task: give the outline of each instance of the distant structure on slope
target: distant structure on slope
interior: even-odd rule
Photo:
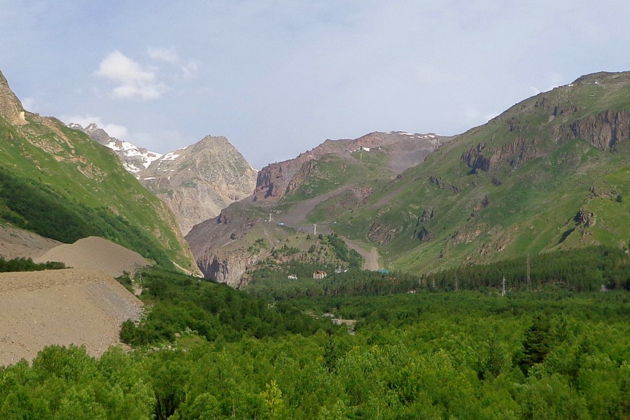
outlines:
[[[318,270],[313,273],[313,279],[323,279],[327,277],[327,272]]]

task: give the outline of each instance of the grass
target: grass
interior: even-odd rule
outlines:
[[[71,242],[83,236],[94,235],[102,236],[135,250],[145,256],[168,266],[171,260],[186,268],[192,268],[195,262],[186,254],[185,246],[176,233],[176,226],[172,216],[158,199],[139,184],[135,178],[125,171],[115,155],[82,133],[68,128],[59,121],[28,115],[28,125],[16,128],[0,118],[0,169],[3,181],[0,192],[0,217],[5,221],[52,238],[67,242]]]

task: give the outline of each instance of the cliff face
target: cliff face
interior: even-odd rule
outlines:
[[[27,123],[25,116],[25,112],[20,101],[10,88],[6,79],[0,71],[0,116],[4,118],[8,122],[13,125],[23,125]]]
[[[256,172],[232,144],[224,137],[215,137],[209,136],[190,146],[164,155],[152,162],[150,166],[138,174],[140,181],[163,200],[173,211],[183,233],[187,234],[194,225],[218,215],[222,209],[234,202],[249,196],[255,187]]]

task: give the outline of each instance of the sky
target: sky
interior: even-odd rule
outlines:
[[[346,0],[153,0],[65,1],[0,0],[0,68],[27,110],[82,124],[96,122],[114,136],[161,153],[187,146],[208,135],[226,135],[255,168],[293,157],[329,138],[355,138],[373,131],[403,131],[454,135],[481,124],[521,100],[592,72],[630,70],[630,24],[630,2],[602,0],[511,1],[477,0],[460,1]]]

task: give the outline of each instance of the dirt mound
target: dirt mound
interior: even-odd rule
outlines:
[[[0,356],[0,366],[14,363],[22,359],[32,360],[43,347],[54,344],[63,345],[85,345],[89,353],[96,356],[102,354],[109,346],[119,343],[119,331],[121,323],[128,319],[138,319],[142,310],[142,302],[107,274],[75,269],[32,272],[0,273]]]
[[[36,262],[56,261],[63,262],[69,267],[91,270],[100,271],[110,274],[115,277],[121,275],[124,271],[132,273],[140,268],[151,264],[151,262],[135,252],[105,239],[98,237],[88,237],[79,240],[72,244],[63,244],[49,250],[49,251],[35,259]]]
[[[40,256],[52,248],[61,244],[60,242],[47,238],[25,230],[8,226],[0,226],[0,256],[8,260],[21,257],[26,258],[35,258]]]

